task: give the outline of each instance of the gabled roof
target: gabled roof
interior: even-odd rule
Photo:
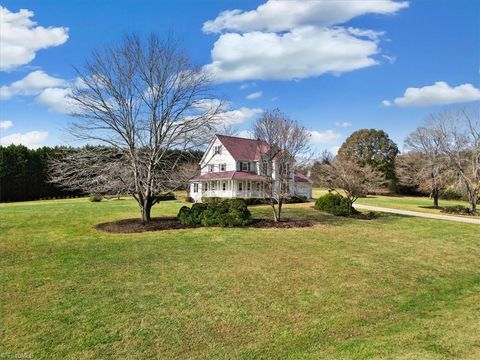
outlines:
[[[220,141],[226,149],[232,156],[235,160],[258,161],[262,158],[260,157],[267,152],[270,146],[265,142],[257,139],[257,140],[216,134],[216,136]]]
[[[313,183],[308,177],[299,172],[296,172],[295,174],[294,181],[297,182],[304,182]]]

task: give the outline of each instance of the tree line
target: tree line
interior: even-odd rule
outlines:
[[[84,196],[96,191],[99,188],[75,187],[67,187],[53,181],[52,176],[51,167],[60,159],[87,151],[91,152],[100,151],[111,151],[111,149],[98,146],[86,146],[81,148],[65,147],[60,146],[52,147],[43,147],[35,149],[30,149],[22,145],[12,145],[6,146],[0,146],[0,202],[7,202],[26,201],[43,199],[66,198]],[[195,162],[199,161],[203,155],[203,151],[189,151],[188,153],[173,149],[169,151],[170,156],[176,159],[182,159]],[[81,164],[78,163],[75,165],[80,168]]]

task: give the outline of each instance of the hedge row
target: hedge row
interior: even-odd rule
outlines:
[[[193,204],[191,208],[184,206],[181,208],[177,216],[179,222],[186,225],[220,226],[222,227],[245,226],[251,224],[253,221],[250,211],[248,210],[246,202],[242,199],[227,199],[223,200],[211,199],[205,203],[199,203]]]

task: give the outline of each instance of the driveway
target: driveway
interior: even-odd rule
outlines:
[[[413,211],[396,209],[374,206],[358,204],[355,204],[354,207],[360,209],[382,212],[411,216],[424,218],[435,219],[458,222],[475,224],[480,225],[480,219],[476,219],[464,217],[460,217],[447,215],[433,214]]]

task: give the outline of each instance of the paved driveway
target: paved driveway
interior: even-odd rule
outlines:
[[[404,215],[411,216],[426,218],[435,219],[458,222],[475,224],[480,225],[480,219],[477,219],[465,217],[460,217],[447,215],[433,214],[413,211],[396,209],[381,207],[359,204],[355,204],[354,207],[360,209],[382,212]]]

